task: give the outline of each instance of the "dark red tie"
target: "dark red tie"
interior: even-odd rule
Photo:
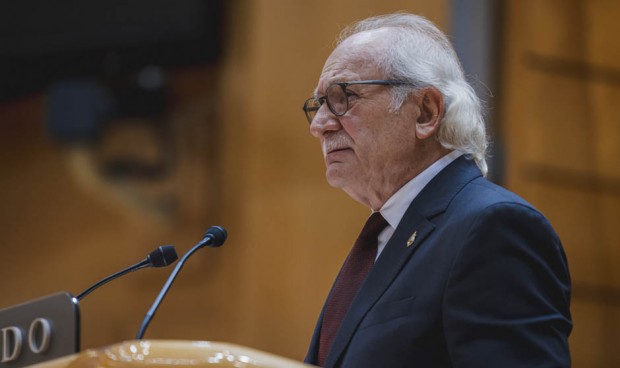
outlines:
[[[347,258],[335,283],[324,312],[320,335],[318,358],[319,365],[323,366],[342,321],[359,289],[374,264],[377,252],[377,239],[379,234],[388,224],[378,211],[370,216],[360,234]]]

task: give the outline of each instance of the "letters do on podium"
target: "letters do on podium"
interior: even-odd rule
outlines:
[[[0,309],[0,368],[16,368],[42,362],[78,352],[80,348],[79,343],[79,307],[75,298],[70,293],[62,292],[4,309]]]

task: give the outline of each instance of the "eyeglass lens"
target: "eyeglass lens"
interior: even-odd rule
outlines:
[[[306,101],[304,105],[304,109],[308,122],[311,123],[321,105],[321,104],[318,99],[317,99],[313,97],[306,100]]]
[[[348,102],[345,90],[345,87],[338,84],[333,84],[327,88],[326,93],[327,102],[330,109],[336,116],[341,116],[345,114],[348,108]]]
[[[345,89],[347,87],[337,84],[333,84],[327,88],[325,97],[328,107],[333,114],[337,116],[341,116],[345,114],[348,109],[348,102]],[[306,101],[304,109],[309,123],[311,123],[322,104],[317,98],[311,98]]]

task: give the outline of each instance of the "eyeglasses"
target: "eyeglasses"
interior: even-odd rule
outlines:
[[[405,81],[393,80],[362,80],[358,81],[342,82],[331,84],[326,90],[325,96],[321,97],[312,97],[306,100],[304,104],[303,109],[309,123],[312,123],[313,120],[320,107],[326,102],[329,109],[335,116],[342,116],[349,110],[349,103],[348,98],[353,94],[347,90],[347,87],[351,85],[387,85],[391,86],[406,85],[414,86],[414,84]]]

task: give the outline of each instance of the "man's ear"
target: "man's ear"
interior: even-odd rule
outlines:
[[[420,110],[420,115],[417,120],[415,125],[416,133],[416,137],[421,140],[426,139],[434,135],[439,128],[439,124],[444,114],[444,101],[443,96],[437,88],[433,87],[426,87],[418,92],[419,97],[418,102]]]

